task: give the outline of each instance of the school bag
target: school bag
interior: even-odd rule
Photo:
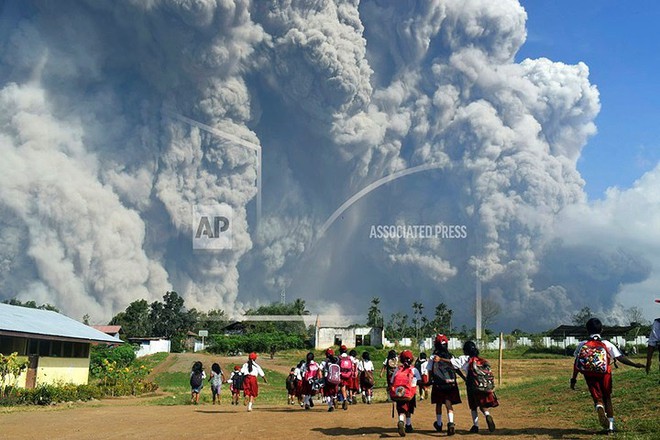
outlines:
[[[373,371],[369,370],[367,371],[363,371],[363,375],[362,379],[364,384],[369,387],[373,387],[375,383],[374,375]]]
[[[237,373],[233,375],[232,380],[232,387],[234,391],[238,391],[243,390],[244,375],[240,373]]]
[[[306,367],[304,378],[306,380],[310,382],[316,378],[318,374],[318,366],[316,363],[312,363]]]
[[[328,365],[326,380],[329,383],[335,385],[340,383],[341,379],[340,366],[337,364],[332,363]]]
[[[432,366],[431,377],[433,385],[442,391],[449,391],[456,386],[456,373],[451,363],[442,361],[434,361]]]
[[[421,367],[422,363],[421,359],[418,358],[415,362],[414,366],[420,373],[421,375]]]
[[[396,401],[410,401],[415,396],[416,390],[416,385],[413,384],[415,376],[412,368],[405,368],[401,365],[393,378],[389,390],[391,400]]]
[[[493,392],[495,386],[494,375],[487,360],[480,357],[473,357],[469,359],[468,363],[467,386],[472,389],[482,392]]]
[[[397,362],[396,358],[390,358],[392,359],[388,359],[386,365],[386,369],[388,373],[392,373],[397,367]]]
[[[606,345],[601,340],[595,339],[590,339],[581,347],[576,357],[575,366],[578,371],[585,375],[603,375],[607,373],[609,368],[609,356]]]
[[[294,374],[289,374],[287,378],[286,379],[285,383],[287,391],[291,392],[295,390],[296,387],[295,384],[296,379]]]
[[[193,372],[190,378],[190,386],[193,388],[198,388],[202,387],[203,383],[202,371],[195,371],[197,372]]]
[[[348,357],[342,357],[341,356],[339,365],[340,369],[341,378],[344,379],[348,379],[352,377],[353,365],[352,360]]]

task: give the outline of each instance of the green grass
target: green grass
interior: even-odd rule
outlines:
[[[657,439],[660,431],[660,395],[657,375],[647,376],[643,370],[627,368],[614,372],[613,401],[617,431],[617,438],[646,440]],[[583,428],[596,432],[603,430],[597,422],[592,400],[583,379],[579,378],[575,391],[569,390],[569,374],[564,378],[535,378],[525,382],[507,386],[497,391],[499,399],[514,401],[530,409],[537,414],[556,414],[558,419],[569,418]]]

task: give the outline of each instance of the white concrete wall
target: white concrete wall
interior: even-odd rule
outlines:
[[[164,352],[169,353],[171,349],[171,341],[169,340],[160,339],[158,340],[143,341],[140,345],[139,349],[136,353],[136,357],[141,357],[149,355],[160,352]]]

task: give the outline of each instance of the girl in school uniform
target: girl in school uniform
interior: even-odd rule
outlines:
[[[373,395],[374,377],[374,366],[372,360],[371,362],[369,352],[365,351],[362,355],[362,360],[358,364],[359,379],[362,392],[362,399],[364,403],[371,404]]]
[[[450,363],[453,356],[448,350],[448,338],[442,334],[437,334],[434,344],[434,353],[427,365],[427,373],[429,377],[433,378],[433,384],[431,392],[431,403],[435,405],[436,420],[433,425],[438,432],[442,431],[443,424],[442,417],[442,406],[446,406],[447,416],[447,436],[455,435],[454,413],[453,406],[461,403],[458,385],[456,381],[455,367]]]
[[[248,361],[241,367],[241,373],[245,375],[243,386],[245,396],[248,400],[248,406],[247,411],[252,411],[254,400],[258,395],[258,385],[257,376],[262,376],[264,383],[268,383],[262,368],[256,363],[257,355],[255,352],[249,354]]]

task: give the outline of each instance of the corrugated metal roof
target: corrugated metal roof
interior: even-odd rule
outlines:
[[[108,335],[82,323],[56,312],[52,311],[16,306],[0,303],[0,331],[33,334],[37,337],[40,335],[76,339],[81,341],[119,343],[124,343],[119,339],[115,338]]]
[[[91,327],[104,333],[109,334],[114,334],[119,333],[121,329],[121,325],[92,325]]]

